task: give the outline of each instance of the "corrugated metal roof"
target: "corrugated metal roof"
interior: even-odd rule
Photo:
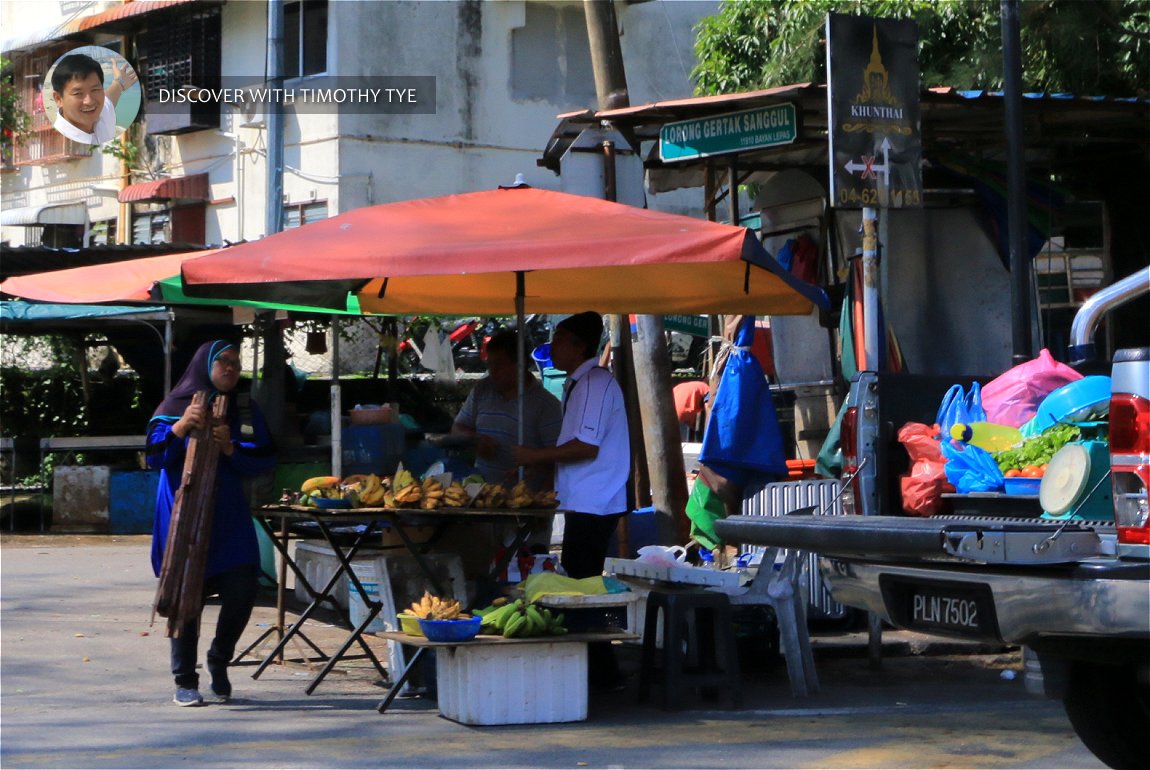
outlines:
[[[85,225],[88,221],[87,204],[82,200],[74,201],[51,203],[7,209],[0,213],[0,225],[9,226],[28,226],[61,224],[70,225]]]
[[[136,203],[177,199],[208,200],[210,196],[208,174],[202,173],[193,175],[163,179],[129,185],[118,194],[118,201],[122,203]]]
[[[761,170],[826,164],[827,105],[825,85],[802,83],[764,90],[670,100],[618,109],[563,112],[538,164],[557,172],[562,155],[583,129],[606,121],[625,134],[642,141],[657,140],[661,127],[668,123],[786,102],[797,105],[800,132],[794,144],[738,154],[741,167]],[[1150,145],[1150,99],[1089,96],[1058,93],[1026,93],[1022,106],[1028,150],[1089,142],[1138,143]],[[942,87],[923,91],[920,102],[921,125],[924,147],[962,146],[968,150],[1002,151],[1005,143],[1003,93]],[[666,167],[666,173],[683,173],[692,166],[690,161]],[[648,170],[663,167],[656,151],[647,159]]]
[[[179,6],[197,3],[210,4],[204,0],[128,0],[104,12],[69,19],[60,23],[0,41],[0,50],[5,53],[38,47],[49,42],[85,32],[105,29],[116,26],[118,22],[122,22],[155,12],[165,10]]]

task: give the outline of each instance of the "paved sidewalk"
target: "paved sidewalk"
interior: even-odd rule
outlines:
[[[235,700],[231,704],[179,709],[173,703],[163,624],[148,625],[155,582],[149,566],[147,537],[6,536],[0,539],[0,619],[0,763],[5,767],[684,767],[919,766],[952,763],[956,730],[978,735],[979,754],[963,749],[963,767],[1099,767],[1071,732],[1059,705],[1025,695],[1017,653],[954,649],[950,642],[917,635],[887,633],[882,671],[867,666],[865,634],[820,635],[815,646],[823,692],[806,699],[792,699],[782,664],[753,666],[745,673],[745,709],[725,712],[703,702],[673,713],[634,703],[638,648],[623,648],[620,658],[633,683],[623,694],[593,695],[587,723],[475,728],[440,718],[432,701],[400,698],[383,717],[374,708],[386,693],[369,664],[340,665],[310,697],[303,690],[313,673],[298,666],[273,666],[254,682],[243,668],[234,671]],[[264,597],[241,644],[256,638],[274,618],[274,598]],[[344,630],[308,628],[316,642],[343,640]],[[204,622],[214,628],[216,607],[209,605]],[[899,759],[909,740],[916,750]]]

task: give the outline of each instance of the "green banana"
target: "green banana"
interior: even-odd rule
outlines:
[[[505,629],[506,622],[515,611],[514,605],[509,604],[497,608],[486,614],[483,617],[482,625],[493,628],[501,633]]]
[[[547,627],[547,622],[536,605],[533,603],[527,606],[526,614],[530,623],[529,633],[526,635],[535,636],[543,634]]]
[[[520,635],[522,629],[528,622],[526,615],[515,612],[511,616],[504,627],[503,632],[504,637],[509,638],[514,638]]]

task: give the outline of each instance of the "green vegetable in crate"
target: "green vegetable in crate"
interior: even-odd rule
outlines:
[[[1019,446],[1002,452],[995,453],[994,457],[1001,471],[1020,470],[1027,466],[1040,466],[1046,464],[1064,446],[1080,438],[1081,430],[1077,425],[1058,423],[1037,436],[1028,439]]]

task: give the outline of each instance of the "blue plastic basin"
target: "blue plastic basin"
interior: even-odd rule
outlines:
[[[1004,479],[1004,487],[1006,495],[1016,495],[1037,496],[1040,490],[1042,478],[1027,478],[1013,477]]]
[[[419,624],[425,635],[430,641],[447,642],[455,642],[468,641],[475,638],[479,632],[482,621],[482,617],[476,616],[468,619],[446,620],[419,619]]]
[[[1063,386],[1050,393],[1040,404],[1032,423],[1036,433],[1047,429],[1059,422],[1072,421],[1079,421],[1099,407],[1109,401],[1111,393],[1111,380],[1109,376],[1093,375]]]

